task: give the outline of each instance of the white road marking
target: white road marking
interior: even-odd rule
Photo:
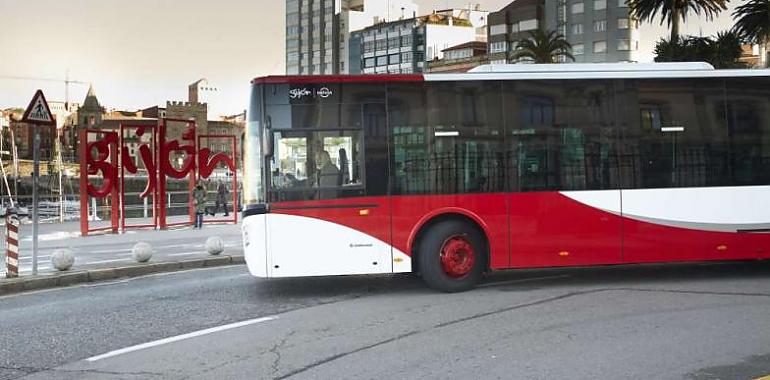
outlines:
[[[52,266],[50,265],[39,265],[38,268],[38,270],[43,270],[52,269]],[[31,270],[31,264],[27,264],[30,265],[29,267],[24,267],[19,269],[19,272],[31,272],[32,268]]]
[[[122,280],[115,281],[100,283],[90,284],[86,284],[82,285],[82,287],[87,288],[97,287],[113,285],[125,283],[129,283],[130,279],[124,279]]]
[[[89,362],[93,362],[132,352],[163,345],[197,337],[210,334],[265,322],[277,319],[277,316],[272,316],[268,317],[263,317],[211,328],[206,329],[190,333],[162,339],[121,349],[113,351],[100,355],[85,359]]]
[[[173,257],[180,256],[199,255],[203,254],[203,252],[185,252],[187,253],[182,253],[168,254],[167,256]]]
[[[110,263],[119,262],[132,261],[132,260],[127,258],[125,259],[120,259],[104,260],[98,261],[88,262],[85,264],[99,264]]]
[[[88,251],[84,249],[83,250],[89,253],[97,254],[102,253],[107,253],[126,252],[130,252],[131,249],[118,249],[102,250]]]
[[[24,257],[20,257],[19,260],[27,260],[31,261],[32,259],[32,257],[30,256],[22,256]],[[40,259],[50,258],[53,255],[41,255],[37,257]]]

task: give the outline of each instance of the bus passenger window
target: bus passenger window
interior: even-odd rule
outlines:
[[[364,194],[363,161],[361,134],[356,131],[338,130],[336,131],[307,131],[275,132],[274,156],[271,160],[271,201],[334,199],[347,196],[359,196]]]

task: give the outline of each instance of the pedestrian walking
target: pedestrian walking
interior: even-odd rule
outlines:
[[[202,184],[198,183],[195,187],[193,191],[193,196],[195,211],[195,219],[194,228],[202,228],[203,222],[203,217],[206,210],[207,196],[206,191]]]
[[[219,210],[220,205],[222,205],[225,217],[229,216],[229,213],[227,201],[227,195],[230,193],[223,181],[219,180],[218,182],[216,200],[215,205],[214,216]]]

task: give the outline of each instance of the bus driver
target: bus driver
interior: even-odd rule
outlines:
[[[317,150],[315,156],[315,162],[317,170],[317,187],[321,189],[319,193],[319,199],[328,199],[336,197],[336,190],[330,190],[330,188],[335,188],[339,186],[340,170],[336,167],[331,160],[330,154],[325,150]]]

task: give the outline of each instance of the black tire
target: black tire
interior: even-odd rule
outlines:
[[[430,288],[440,291],[449,293],[466,291],[472,289],[481,278],[486,267],[487,257],[485,238],[479,230],[468,223],[457,220],[445,220],[430,227],[419,241],[417,249],[419,268],[424,281]],[[442,249],[453,240],[463,241],[472,247],[474,259],[472,265],[469,270],[461,275],[457,273],[449,274],[442,263]]]

